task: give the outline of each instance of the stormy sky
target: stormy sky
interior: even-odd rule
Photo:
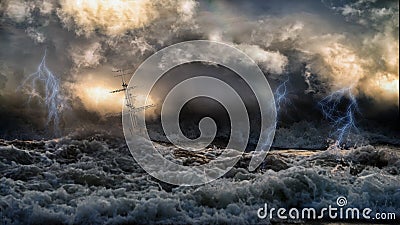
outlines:
[[[372,0],[340,1],[321,0],[253,1],[135,0],[58,0],[1,0],[0,5],[0,138],[9,138],[21,133],[38,134],[38,130],[46,130],[46,122],[49,113],[45,103],[45,85],[38,84],[34,92],[30,81],[23,85],[29,75],[36,72],[46,51],[46,65],[59,82],[60,100],[56,110],[60,112],[60,126],[72,128],[104,120],[105,116],[121,112],[122,95],[107,93],[112,90],[120,88],[120,80],[114,78],[112,70],[119,68],[129,68],[132,72],[151,54],[169,45],[187,40],[205,39],[229,43],[248,54],[260,66],[274,90],[287,79],[287,97],[289,104],[282,105],[282,111],[279,116],[280,123],[291,123],[306,120],[323,120],[317,104],[323,98],[339,90],[348,89],[350,94],[355,97],[360,108],[358,118],[387,125],[398,121],[399,93],[399,1]],[[163,97],[156,91],[152,100],[155,104]],[[163,90],[171,84],[160,85],[158,89]],[[188,112],[197,114],[194,105]],[[154,109],[155,118],[160,109]]]

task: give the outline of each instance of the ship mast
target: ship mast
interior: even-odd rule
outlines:
[[[130,89],[131,90],[137,87],[133,86],[128,88],[128,84],[126,82],[125,75],[128,75],[132,73],[130,72],[125,72],[128,70],[122,69],[117,69],[119,70],[114,70],[111,72],[115,72],[119,74],[113,76],[116,77],[121,77],[122,87],[121,89],[114,90],[109,93],[115,93],[124,92],[125,98],[125,104],[128,108],[128,112],[129,112],[132,124],[135,127],[137,127],[137,123],[136,114],[138,112],[143,111],[149,108],[155,107],[155,105],[154,104],[146,105],[138,107],[135,106],[134,101],[135,96],[130,93]]]

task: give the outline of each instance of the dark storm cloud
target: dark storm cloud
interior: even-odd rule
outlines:
[[[203,1],[195,2],[190,0],[162,1],[139,1],[135,6],[118,0],[112,5],[102,5],[110,15],[97,13],[89,4],[83,4],[77,1],[34,0],[36,1],[1,1],[0,6],[0,50],[1,71],[0,82],[3,109],[8,108],[7,114],[11,115],[19,110],[22,116],[29,113],[31,109],[13,110],[8,105],[12,102],[22,105],[26,103],[27,95],[23,93],[14,91],[27,75],[35,71],[46,49],[48,54],[48,66],[61,80],[62,92],[69,100],[71,107],[69,114],[87,118],[84,114],[91,112],[97,113],[104,112],[89,105],[90,98],[83,92],[103,80],[109,81],[111,74],[105,71],[115,68],[130,68],[134,70],[149,55],[164,47],[184,40],[203,39],[219,40],[232,44],[245,52],[259,64],[274,88],[289,76],[289,97],[295,105],[285,109],[289,114],[286,119],[298,121],[316,113],[315,102],[332,91],[351,85],[359,99],[366,99],[370,102],[365,109],[367,112],[396,107],[398,103],[398,85],[396,90],[396,78],[398,82],[398,3],[390,1],[300,1]],[[141,12],[141,16],[124,17],[125,13],[134,8]],[[369,107],[380,102],[382,107]],[[42,112],[38,118],[44,118],[46,113]],[[34,108],[40,106],[39,102]]]

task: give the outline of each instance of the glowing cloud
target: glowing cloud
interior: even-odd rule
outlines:
[[[263,49],[259,46],[257,45],[241,44],[240,45],[236,45],[236,47],[243,51],[262,67],[263,67],[263,69],[269,72],[279,74],[283,73],[284,69],[288,62],[288,61],[287,57],[283,55],[279,52],[269,51]]]
[[[65,23],[69,20],[73,20],[80,30],[80,33],[89,33],[97,29],[99,29],[109,35],[116,35],[128,30],[145,26],[159,16],[152,1],[148,0],[103,0],[99,1],[93,0],[75,0],[77,1],[62,0],[61,3],[62,8],[58,12],[60,17],[63,18]]]
[[[101,44],[97,42],[95,42],[85,48],[73,46],[70,50],[70,55],[73,62],[76,68],[89,68],[99,66],[102,61],[106,61],[102,54],[103,52]]]
[[[121,111],[124,97],[123,93],[116,93],[112,94],[109,92],[120,87],[119,80],[111,76],[108,76],[103,79],[96,79],[100,75],[104,75],[100,73],[77,74],[78,82],[71,84],[70,88],[72,88],[75,94],[82,102],[84,106],[87,110],[94,111],[98,112],[103,115],[111,113],[117,113]]]
[[[159,0],[78,0],[72,1],[66,0],[61,0],[61,8],[57,10],[58,15],[64,24],[70,28],[74,23],[77,27],[76,31],[78,35],[87,35],[96,30],[111,36],[116,35],[123,35],[126,31],[144,27],[150,25],[155,19],[169,15],[173,15],[186,21],[192,18],[195,12],[196,2],[191,0],[167,0],[165,1]]]
[[[398,64],[399,60],[398,49],[398,41],[390,38],[391,42],[387,43],[387,37],[376,37],[373,39],[364,41],[363,45],[369,47],[365,49],[355,49],[342,43],[338,39],[324,45],[314,46],[313,52],[321,56],[322,62],[315,62],[310,65],[311,71],[329,81],[329,91],[334,92],[344,88],[351,88],[352,94],[358,95],[363,94],[378,102],[382,102],[394,104],[398,104],[399,90],[399,81]]]
[[[325,47],[321,49],[321,54],[323,57],[326,64],[329,65],[330,72],[332,73],[331,78],[333,81],[334,89],[339,89],[345,87],[353,87],[357,84],[360,79],[364,77],[364,71],[361,65],[359,64],[362,60],[358,58],[354,52],[342,45],[335,42],[332,46]]]
[[[388,73],[387,74],[380,73],[376,74],[375,79],[370,79],[365,82],[363,86],[364,90],[367,95],[375,98],[385,102],[391,102],[398,103],[399,91],[399,80],[398,73],[396,77],[396,75]]]
[[[17,22],[22,22],[31,15],[30,10],[31,8],[27,2],[16,0],[16,1],[12,1],[6,2],[6,9],[5,7],[6,14],[5,12],[6,16],[7,16]],[[0,8],[1,10],[1,5]]]
[[[183,20],[187,20],[191,19],[194,15],[196,6],[196,2],[191,0],[182,0],[178,5],[177,9],[178,13],[182,16]]]

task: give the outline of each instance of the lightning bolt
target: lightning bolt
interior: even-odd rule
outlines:
[[[286,78],[276,89],[274,95],[276,108],[277,116],[281,112],[283,107],[286,105],[291,105],[291,102],[287,96],[288,92],[287,83],[288,85],[289,80],[289,76],[286,76]]]
[[[344,88],[334,92],[322,99],[318,104],[322,112],[323,116],[331,122],[334,130],[331,135],[335,136],[336,140],[335,146],[340,147],[346,139],[347,140],[352,131],[358,131],[356,124],[355,115],[359,113],[359,110],[356,98],[351,92],[352,88],[350,87],[348,88]],[[339,108],[343,105],[341,104],[347,104],[344,110]]]
[[[24,87],[25,92],[29,95],[28,104],[32,98],[38,98],[46,107],[47,111],[47,115],[46,126],[53,124],[54,135],[57,136],[60,134],[60,130],[59,126],[60,120],[60,114],[66,106],[61,94],[60,93],[60,82],[58,78],[50,71],[46,65],[46,57],[47,51],[45,51],[44,55],[40,63],[37,68],[37,71],[27,76],[17,90],[20,90]],[[39,88],[39,85],[43,85],[42,88]],[[44,91],[40,89],[44,89]]]
[[[287,97],[288,90],[287,85],[289,81],[289,76],[286,76],[286,79],[281,83],[278,86],[275,90],[274,95],[276,110],[276,114],[277,118],[275,123],[272,127],[272,129],[267,129],[269,130],[265,131],[267,133],[268,139],[273,135],[275,134],[275,128],[277,127],[279,114],[280,114],[282,110],[281,110],[283,106],[287,105],[291,105],[291,101]],[[266,168],[266,161],[263,161],[261,165],[260,166],[261,170]],[[270,146],[261,145],[263,146],[258,150],[260,151]]]

